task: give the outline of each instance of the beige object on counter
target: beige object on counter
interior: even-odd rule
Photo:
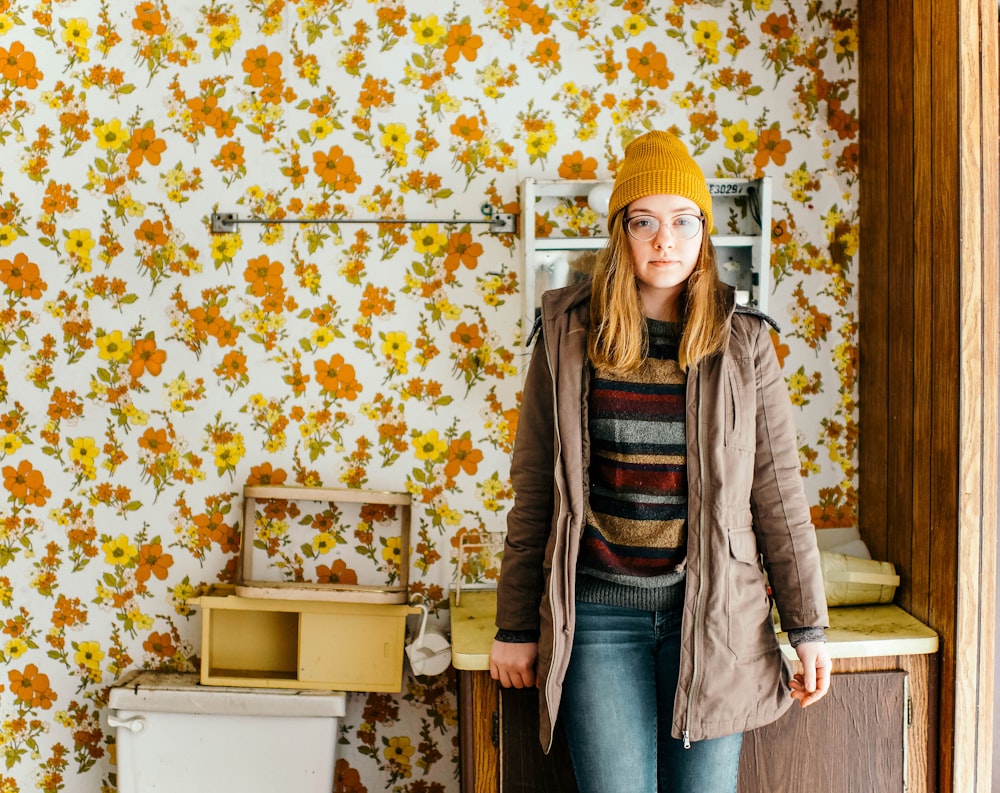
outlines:
[[[825,551],[821,551],[821,564],[827,603],[831,607],[842,606],[891,603],[900,580],[892,563]]]

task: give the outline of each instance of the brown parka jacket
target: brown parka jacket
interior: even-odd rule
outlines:
[[[817,545],[802,482],[791,404],[765,319],[760,313],[733,306],[729,313],[730,333],[727,350],[689,369],[687,383],[688,558],[682,625],[682,657],[671,733],[695,741],[747,730],[775,721],[790,705],[790,666],[779,651],[772,620],[769,581],[784,629],[829,625]],[[573,642],[576,564],[581,537],[589,456],[586,409],[589,378],[586,351],[589,317],[590,281],[543,293],[540,338],[535,343],[523,391],[511,471],[516,500],[510,512],[498,591],[497,627],[517,631],[540,630],[536,673],[540,699],[540,742],[548,753]]]

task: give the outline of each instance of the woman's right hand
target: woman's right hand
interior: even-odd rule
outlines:
[[[523,688],[535,686],[535,664],[539,645],[535,642],[521,643],[505,642],[494,640],[491,649],[489,659],[490,676],[504,687]]]

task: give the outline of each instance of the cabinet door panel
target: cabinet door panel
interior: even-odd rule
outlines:
[[[538,737],[538,690],[533,689],[500,689],[500,793],[578,793],[562,730],[557,726],[553,747],[548,755],[543,752]]]
[[[892,671],[836,674],[829,694],[817,703],[804,710],[795,705],[779,722],[745,733],[739,779],[739,793],[804,793],[808,791],[836,791],[840,793],[903,793],[905,787],[906,671]]]
[[[399,617],[385,618],[363,611],[357,613],[302,613],[299,643],[299,680],[310,683],[330,683],[331,687],[362,691],[400,691],[402,678],[403,636],[402,631],[392,629]]]

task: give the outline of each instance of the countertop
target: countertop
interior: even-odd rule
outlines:
[[[831,658],[851,658],[896,655],[934,654],[938,648],[938,637],[935,632],[895,604],[830,608],[831,627],[826,631]],[[451,638],[453,667],[461,671],[480,671],[488,669],[488,656],[495,630],[496,590],[464,590],[460,594],[459,605],[455,605],[455,593],[451,593]],[[785,633],[779,631],[778,638],[783,652],[791,661],[796,658]]]

